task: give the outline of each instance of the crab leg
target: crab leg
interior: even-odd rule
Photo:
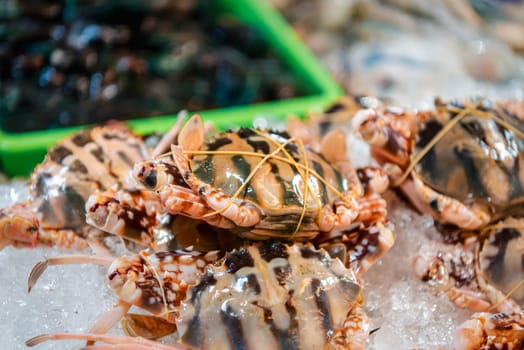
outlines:
[[[98,264],[108,266],[113,262],[114,258],[105,256],[76,255],[69,255],[65,256],[49,258],[42,262],[37,263],[33,268],[29,276],[28,281],[28,292],[30,292],[40,277],[49,265],[55,265],[76,264],[91,263]]]
[[[56,333],[54,334],[45,334],[37,336],[26,341],[26,346],[31,347],[35,346],[43,342],[51,340],[76,340],[99,341],[120,346],[124,346],[119,349],[146,349],[169,350],[187,350],[187,348],[176,344],[165,344],[158,342],[149,340],[139,337],[117,336],[119,335],[99,334],[87,333],[83,334],[79,333]],[[114,349],[114,347],[110,347],[109,349]],[[88,346],[87,348],[93,348]]]
[[[342,328],[335,330],[334,334],[326,348],[330,350],[344,350],[348,349],[355,350],[364,350],[369,335],[370,327],[370,319],[361,309],[357,307],[350,312],[345,320]]]
[[[413,182],[412,181],[413,190],[417,193],[420,198],[419,203],[422,202],[425,207],[431,208],[430,212],[435,216],[462,228],[474,230],[484,226],[489,223],[491,216],[487,209],[473,205],[469,207],[458,201],[450,197],[441,194],[433,190],[424,184],[419,178],[412,174]],[[405,193],[409,193],[406,187],[410,187],[409,181],[405,181],[402,187]]]
[[[90,333],[99,334],[104,334],[108,332],[112,327],[126,315],[132,305],[121,300],[119,300],[114,306],[114,307],[107,311],[103,315],[99,316],[95,323],[91,328]]]
[[[375,193],[362,198],[358,199],[358,203],[359,211],[356,220],[362,222],[367,223],[374,222],[381,219],[386,217],[387,213],[387,204],[385,200],[379,195]]]
[[[180,131],[183,122],[188,114],[186,110],[183,110],[178,113],[175,124],[171,128],[162,138],[158,143],[152,152],[150,157],[155,158],[159,156],[170,148],[170,146],[176,138]]]
[[[481,292],[473,290],[469,290],[465,288],[455,288],[453,287],[448,290],[448,296],[451,301],[460,308],[465,308],[477,312],[489,311],[492,306],[491,302],[487,299],[485,294]]]

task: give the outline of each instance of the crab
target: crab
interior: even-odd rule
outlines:
[[[488,349],[522,349],[524,342],[524,313],[522,312],[500,313],[493,314],[489,313],[477,313],[473,315],[471,319],[466,321],[457,329],[454,340],[453,349],[467,350]]]
[[[161,202],[169,214],[180,214],[205,221],[211,225],[227,229],[247,239],[263,239],[274,238],[297,241],[307,241],[317,236],[319,232],[333,232],[363,223],[371,223],[385,219],[387,205],[376,189],[388,188],[379,181],[387,181],[380,169],[367,168],[357,172],[346,158],[344,135],[337,130],[329,134],[323,141],[320,154],[304,147],[300,140],[292,138],[284,132],[242,128],[236,131],[223,132],[208,141],[204,139],[202,119],[195,114],[183,127],[178,137],[178,145],[171,145],[171,153],[136,164],[134,168],[134,176],[141,185],[158,193]],[[369,186],[363,185],[362,179],[366,180]]]
[[[451,300],[458,306],[470,309],[476,312],[491,312],[495,311],[508,313],[521,311],[524,304],[524,269],[522,265],[522,253],[524,245],[524,217],[508,217],[484,229],[482,235],[475,232],[463,232],[447,235],[447,241],[440,242],[436,241],[416,258],[415,265],[416,272],[423,280],[440,287],[447,292]]]
[[[102,251],[107,249],[98,242],[103,235],[112,232],[98,222],[88,220],[94,218],[88,215],[90,199],[92,196],[116,203],[121,199],[128,210],[127,215],[135,215],[135,226],[148,226],[151,237],[142,236],[137,227],[126,226],[127,231],[119,236],[143,246],[158,247],[165,247],[173,237],[171,219],[162,208],[156,195],[140,186],[131,176],[134,164],[149,158],[166,150],[176,136],[186,115],[183,110],[169,131],[162,135],[139,136],[132,132],[124,123],[111,121],[102,126],[96,126],[76,133],[60,141],[49,150],[42,163],[35,168],[30,180],[30,200],[0,210],[0,249],[7,245],[18,247],[27,247],[56,245],[64,248],[82,250],[89,246],[94,249]],[[210,125],[206,124],[205,129],[211,129]],[[132,204],[136,208],[128,208]]]
[[[67,248],[83,249],[87,247],[85,238],[99,231],[85,223],[85,202],[90,194],[113,187],[122,187],[132,183],[129,173],[135,163],[147,158],[149,153],[141,138],[137,137],[122,124],[114,123],[78,132],[59,142],[49,150],[43,162],[35,168],[30,180],[30,199],[25,203],[19,203],[0,211],[0,248],[9,245],[20,247],[31,247],[37,245],[57,245]]]
[[[521,322],[524,299],[522,256],[524,221],[522,215],[524,192],[524,101],[506,101],[494,102],[484,99],[477,99],[447,103],[437,99],[435,110],[417,112],[386,107],[359,112],[354,121],[361,135],[370,145],[372,154],[390,176],[391,184],[399,188],[408,200],[421,212],[431,214],[441,235],[422,251],[415,261],[415,270],[422,279],[445,290],[452,301],[460,307],[483,313],[475,315],[471,321],[460,328],[457,337],[457,348],[486,348],[497,345],[512,347],[515,335],[522,346]],[[489,313],[498,311],[510,316],[507,328],[498,328],[498,315]]]
[[[451,224],[463,229],[472,230],[482,229],[491,222],[511,214],[512,210],[521,206],[524,200],[524,101],[491,102],[485,99],[471,100],[460,102],[445,103],[436,99],[436,110],[416,112],[391,108],[371,109],[361,111],[354,121],[361,136],[370,144],[372,155],[384,168],[389,175],[392,185],[399,188],[419,211],[431,214],[438,222]]]
[[[369,332],[369,320],[360,307],[362,299],[362,287],[353,270],[345,267],[339,259],[333,258],[324,250],[314,248],[311,244],[295,243],[291,245],[269,240],[247,243],[228,253],[220,259],[212,252],[204,254],[183,254],[171,252],[159,252],[152,254],[145,251],[133,256],[122,257],[112,261],[104,256],[102,263],[109,264],[108,281],[120,298],[118,305],[101,318],[90,334],[55,334],[38,336],[26,342],[29,347],[51,339],[82,339],[132,345],[128,348],[191,349],[210,348],[233,349],[241,348],[310,349],[363,349]],[[124,329],[134,334],[147,334],[153,338],[178,329],[178,344],[163,344],[140,338],[125,338],[102,334],[127,312],[131,305],[139,306],[155,316],[127,316],[130,321]],[[68,258],[55,258],[35,267],[30,278],[31,287],[45,267],[50,264],[65,263]],[[156,325],[143,330],[141,326],[146,323]],[[153,330],[158,334],[149,334]]]
[[[124,327],[130,334],[155,337],[174,330],[173,323],[183,328],[183,305],[188,289],[201,294],[199,281],[210,276],[224,281],[224,292],[228,283],[235,283],[237,294],[232,304],[250,302],[242,308],[250,309],[253,302],[269,303],[277,302],[279,312],[296,296],[301,303],[304,298],[300,289],[274,301],[273,292],[262,296],[245,294],[253,282],[251,277],[235,282],[226,275],[232,273],[223,265],[249,252],[254,257],[260,249],[287,251],[291,268],[296,264],[296,276],[313,261],[307,269],[308,274],[323,274],[322,264],[341,266],[352,274],[355,281],[393,245],[394,236],[385,217],[385,201],[379,196],[387,187],[387,178],[379,168],[362,168],[355,171],[346,158],[344,138],[340,132],[332,132],[321,145],[322,154],[306,149],[299,140],[292,139],[286,133],[252,129],[225,132],[208,141],[204,141],[205,128],[200,117],[195,116],[187,122],[178,135],[178,145],[173,145],[169,154],[152,151],[152,160],[140,161],[134,168],[134,184],[93,191],[85,203],[86,221],[88,225],[104,232],[112,233],[153,249],[154,253],[148,250],[129,258],[114,259],[108,256],[63,257],[51,258],[35,267],[30,276],[30,289],[48,265],[84,262],[118,265],[124,270],[110,272],[110,280],[118,281],[118,275],[130,272],[126,283],[112,282],[121,300],[113,309],[104,314],[91,330],[96,339],[106,339],[102,334],[121,318],[125,321]],[[355,348],[363,347],[369,329],[367,318],[359,309],[347,306],[344,318],[338,313],[322,323],[326,327],[330,321],[332,329],[310,334],[330,348],[344,348],[351,342]],[[296,343],[295,329],[289,334],[279,328],[282,324],[268,321],[280,337],[289,335],[295,347],[307,348],[309,344]],[[127,314],[132,304],[150,312],[152,316]],[[334,276],[327,276],[318,289],[322,300],[326,294],[321,290],[334,280]],[[228,198],[217,185],[224,184],[226,192],[238,185],[237,191],[242,197],[230,193]],[[249,214],[244,220],[230,213],[230,208]],[[287,284],[299,283],[290,274],[280,287],[287,288]],[[268,270],[264,264],[256,264],[264,281]],[[207,322],[217,322],[205,308],[202,319]],[[198,177],[214,176],[212,183],[206,183]],[[271,310],[261,308],[266,319],[271,318]],[[33,344],[49,338],[44,335],[28,343]],[[246,243],[246,237],[265,242]],[[290,316],[280,313],[278,323]],[[229,202],[219,208],[215,205],[222,200]],[[344,302],[360,303],[360,296],[357,301],[348,299]],[[206,166],[211,174],[201,174]],[[222,290],[207,290],[211,295]],[[319,316],[313,313],[308,315],[317,320]],[[298,259],[298,250],[302,256],[305,261]],[[208,301],[212,303],[216,298],[212,295]],[[303,244],[295,241],[312,241]],[[336,161],[334,167],[328,161]],[[246,166],[254,168],[248,172]]]

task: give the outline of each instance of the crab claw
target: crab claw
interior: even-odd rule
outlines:
[[[151,190],[158,191],[167,185],[174,184],[186,187],[188,187],[179,171],[170,161],[163,158],[160,159],[143,161],[135,164],[133,171],[133,176],[135,180],[146,188]]]
[[[68,229],[64,229],[42,228],[37,218],[26,203],[19,203],[8,208],[0,210],[0,250],[9,245],[18,248],[33,248],[37,246],[59,246],[67,249],[82,250],[88,247],[87,241],[72,230]]]
[[[404,168],[408,163],[411,144],[411,138],[414,127],[415,115],[409,111],[389,109],[383,110],[371,110],[369,109],[358,112],[353,121],[353,129],[359,134],[361,138],[371,146],[372,156],[380,163],[392,162]]]
[[[495,314],[485,313],[477,313],[473,315],[471,319],[465,322],[457,329],[454,340],[453,349],[500,349],[504,348],[511,349],[520,349],[524,340],[524,312],[515,312],[513,313],[499,313]]]
[[[174,323],[176,311],[181,301],[185,299],[188,287],[196,282],[198,278],[204,271],[207,264],[216,262],[218,255],[216,251],[206,253],[180,254],[173,252],[164,252],[150,255],[145,249],[138,254],[131,256],[123,256],[114,260],[108,271],[108,277],[110,286],[122,301],[134,305],[147,311],[154,315],[163,317],[169,322]]]
[[[352,121],[354,130],[357,130],[362,139],[368,143],[375,146],[382,146],[386,144],[388,140],[388,136],[386,128],[386,121],[379,116],[376,111],[369,109],[365,109],[367,110],[362,110],[357,113]]]
[[[5,246],[10,245],[17,247],[32,247],[36,246],[38,238],[38,222],[35,217],[30,214],[25,205],[20,204],[9,208],[9,212],[3,209],[0,213],[0,249],[4,248]]]

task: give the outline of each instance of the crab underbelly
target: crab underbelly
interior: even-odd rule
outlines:
[[[310,298],[304,298],[302,305],[275,305],[274,308],[282,308],[282,312],[289,313],[289,325],[280,328],[272,317],[271,309],[264,309],[252,303],[232,298],[224,301],[220,311],[208,312],[201,312],[197,325],[195,318],[190,327],[200,327],[199,333],[201,345],[197,348],[208,349],[221,349],[225,350],[234,349],[261,349],[312,350],[321,349],[326,345],[327,341],[324,331],[319,331],[322,327],[323,318],[316,314],[317,310],[314,296],[311,292]],[[194,334],[186,333],[187,338],[182,338],[183,343],[191,346],[193,339],[188,338]],[[342,326],[343,320],[338,320],[338,327]],[[329,332],[333,332],[334,328],[330,327]]]
[[[262,243],[261,248],[249,247],[240,255],[231,260],[233,264],[220,267],[209,268],[198,283],[191,288],[190,296],[181,304],[180,313],[177,322],[181,343],[192,348],[215,349],[287,349],[306,350],[321,349],[325,347],[334,331],[342,327],[350,310],[360,299],[361,288],[350,270],[346,269],[338,260],[330,260],[326,252],[295,244],[283,250],[280,243]]]

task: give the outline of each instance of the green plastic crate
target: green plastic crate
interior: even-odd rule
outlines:
[[[282,118],[292,114],[304,115],[308,111],[321,109],[342,94],[342,89],[335,83],[309,50],[301,42],[280,14],[263,0],[215,0],[217,6],[221,10],[231,14],[240,21],[258,29],[269,45],[277,54],[282,61],[295,76],[300,84],[307,84],[309,90],[314,92],[306,96],[277,101],[267,102],[244,106],[240,106],[197,112],[207,121],[212,121],[220,129],[231,127],[251,125],[253,118],[260,115],[265,115]],[[8,133],[0,130],[0,159],[2,171],[9,176],[25,176],[31,173],[35,165],[41,162],[48,148],[58,140],[81,129],[81,127],[66,128],[18,133]],[[166,132],[173,124],[175,115],[130,120],[129,123],[135,132],[142,134],[157,132]]]

